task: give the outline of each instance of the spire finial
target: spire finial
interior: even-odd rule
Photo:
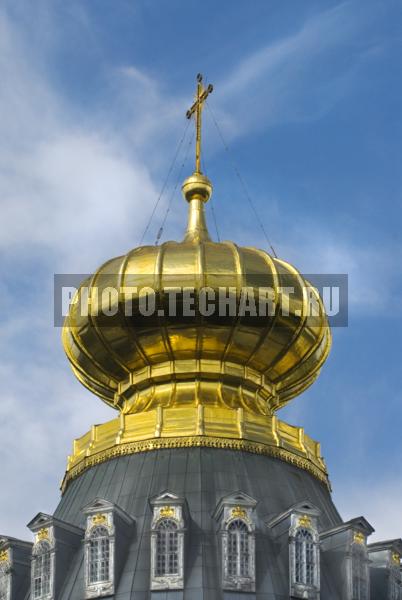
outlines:
[[[195,101],[186,114],[187,118],[190,119],[194,113],[195,114],[196,132],[196,150],[195,173],[200,174],[201,172],[201,121],[203,105],[209,95],[213,90],[213,85],[209,84],[207,88],[204,88],[202,81],[204,80],[200,72],[197,76],[197,87]]]
[[[186,114],[188,120],[195,114],[196,132],[196,159],[195,172],[185,180],[182,186],[182,191],[185,198],[189,204],[189,215],[185,241],[197,242],[210,240],[206,224],[204,210],[204,205],[210,198],[212,191],[212,185],[208,178],[201,173],[201,116],[203,105],[207,97],[213,91],[213,87],[210,83],[207,88],[204,88],[202,82],[202,74],[197,74],[197,89],[195,101]]]

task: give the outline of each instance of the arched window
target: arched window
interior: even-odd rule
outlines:
[[[10,569],[10,565],[8,561],[2,561],[0,564],[0,600],[9,600],[10,576],[9,577]]]
[[[178,530],[176,522],[174,520],[166,518],[161,520],[156,527],[156,564],[155,575],[158,577],[162,577],[166,575],[179,575],[179,547]]]
[[[227,573],[229,577],[250,577],[250,558],[249,535],[249,531],[245,522],[239,519],[238,519],[231,522],[227,529],[228,533],[227,546]]]
[[[181,590],[184,586],[184,577],[185,555],[184,551],[185,541],[185,524],[187,517],[187,512],[185,500],[166,490],[160,495],[152,498],[150,502],[153,514],[151,525],[151,590]]]
[[[390,587],[389,592],[389,596],[390,600],[400,600],[401,594],[401,588],[399,574],[399,569],[392,569],[390,574],[389,587]]]
[[[254,592],[256,585],[255,558],[255,509],[257,501],[240,490],[221,498],[213,514],[218,524],[218,532],[221,542],[221,561],[222,589],[244,592]]]
[[[90,534],[89,543],[88,580],[89,584],[102,583],[106,582],[110,580],[110,544],[109,533],[106,527],[98,526],[93,528]]]
[[[40,541],[34,548],[33,555],[34,553],[33,562],[33,596],[34,600],[40,600],[48,597],[51,592],[51,568],[52,563],[51,556],[51,547],[49,542],[45,541]]]
[[[352,548],[352,600],[367,600],[368,596],[367,563],[365,547],[362,545],[354,544]]]
[[[301,584],[309,586],[313,586],[315,584],[316,576],[316,563],[314,541],[312,533],[308,529],[302,528],[297,531],[295,538],[295,580],[296,584]]]
[[[231,513],[241,511],[245,513],[245,518],[236,516],[226,521],[224,524],[222,532],[223,585],[224,589],[240,590],[247,591],[254,591],[255,585],[255,540],[253,523],[244,509],[238,508],[231,508]]]

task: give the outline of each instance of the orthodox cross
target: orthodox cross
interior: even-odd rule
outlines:
[[[201,173],[201,115],[204,103],[209,95],[213,90],[212,84],[209,84],[207,88],[204,88],[202,81],[202,74],[197,74],[197,88],[195,101],[186,114],[187,118],[190,119],[194,113],[195,114],[196,128],[196,166],[195,173]]]

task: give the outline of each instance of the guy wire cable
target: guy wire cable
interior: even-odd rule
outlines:
[[[224,147],[230,159],[232,166],[243,190],[243,192],[251,208],[254,213],[256,219],[268,245],[272,251],[275,258],[277,258],[277,255],[258,213],[250,195],[247,187],[235,163],[230,150],[226,142],[221,130],[219,126],[212,110],[209,105],[208,100],[205,103],[214,123]]]
[[[214,202],[211,194],[211,196],[209,202],[210,207],[213,219],[217,237],[218,242],[220,242],[221,241],[219,232],[218,225],[214,208]],[[204,156],[203,155],[201,159],[205,175],[207,175],[207,169]]]
[[[164,227],[169,213],[171,209],[172,202],[176,192],[178,186],[181,179],[183,170],[186,162],[187,162],[189,154],[193,141],[195,133],[193,132],[190,138],[189,143],[186,150],[184,158],[179,170],[175,185],[171,193],[166,211],[160,228],[159,229],[155,242],[155,245],[158,245],[159,242],[163,233]]]
[[[177,157],[183,144],[185,138],[190,124],[190,122],[187,122],[184,131],[183,135],[178,145],[168,172],[158,197],[152,211],[139,243],[138,245],[141,246],[146,235],[149,229],[154,216],[166,187],[170,176],[172,172],[177,159]]]

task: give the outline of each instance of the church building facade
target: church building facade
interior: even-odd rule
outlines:
[[[199,76],[195,102],[187,114],[196,120],[196,169],[181,187],[190,212],[184,240],[138,247],[105,263],[78,291],[63,327],[62,342],[76,379],[119,413],[115,419],[96,426],[74,442],[62,486],[62,497],[53,515],[38,513],[29,524],[29,542],[0,535],[0,600],[80,600],[105,598],[119,600],[402,600],[401,573],[402,540],[398,539],[369,543],[373,528],[362,515],[344,523],[332,500],[330,485],[320,446],[301,429],[278,419],[277,412],[314,382],[330,352],[331,331],[320,296],[292,265],[257,248],[211,241],[203,210],[212,193],[212,184],[200,169],[202,107],[213,87],[204,88]],[[278,290],[293,288],[284,312]],[[251,313],[251,295],[258,289],[258,299]],[[312,300],[318,309],[311,315]]]

